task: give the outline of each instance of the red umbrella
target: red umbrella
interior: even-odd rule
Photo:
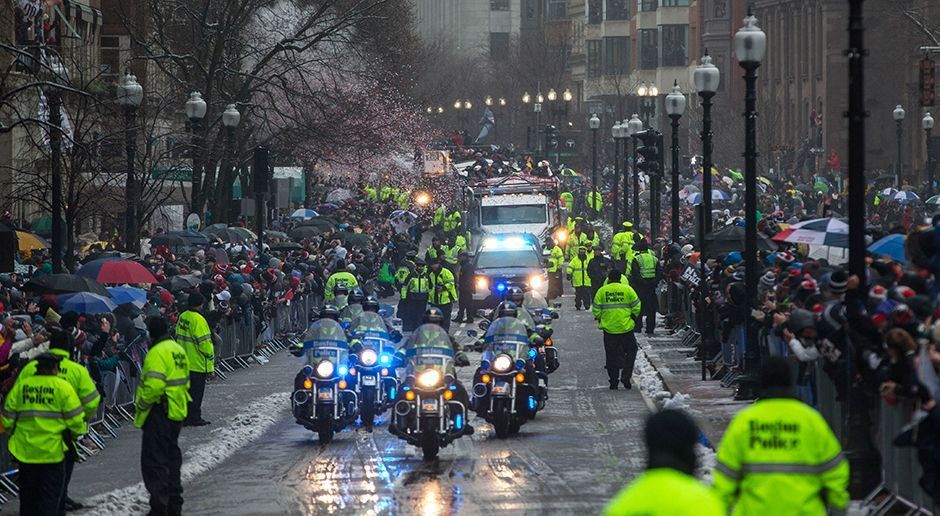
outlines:
[[[119,284],[128,283],[132,284],[143,283],[159,283],[151,272],[139,263],[128,260],[102,259],[92,261],[84,265],[78,270],[77,274],[86,277],[96,280],[100,283]]]

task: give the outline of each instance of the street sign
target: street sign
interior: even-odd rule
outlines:
[[[186,228],[193,231],[197,231],[201,225],[201,221],[199,216],[195,213],[191,213],[186,220]]]

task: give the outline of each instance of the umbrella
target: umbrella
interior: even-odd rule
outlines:
[[[396,210],[389,216],[388,220],[397,233],[402,234],[414,225],[418,218],[418,216],[410,211],[400,210]]]
[[[82,264],[86,264],[92,261],[106,258],[115,259],[132,259],[137,256],[133,254],[116,251],[103,251],[99,252],[93,253],[85,257],[81,262]]]
[[[320,216],[316,211],[309,209],[302,208],[294,211],[290,216],[291,219],[297,219],[306,220],[314,218]]]
[[[206,255],[207,259],[210,258],[214,260],[218,264],[229,264],[230,260],[229,256],[225,249],[216,247],[211,249],[207,250]]]
[[[877,192],[878,197],[879,196],[889,198],[896,194],[898,190],[892,187],[889,187]]]
[[[209,245],[209,239],[202,233],[188,229],[185,230],[174,231],[154,236],[151,240],[151,245],[155,245],[154,242],[158,244],[160,243],[161,237],[176,239],[174,237],[183,239],[184,243],[183,245],[200,246]]]
[[[106,250],[109,246],[109,242],[102,241],[98,241],[92,242],[81,248],[80,252],[87,253],[97,251],[102,251]]]
[[[721,178],[721,182],[725,184],[729,188],[733,186],[735,182],[731,177],[725,176]]]
[[[121,284],[126,283],[157,283],[156,279],[152,273],[142,265],[134,261],[109,258],[104,258],[86,263],[78,270],[77,274],[84,277],[94,279],[101,283]]]
[[[326,197],[326,201],[332,203],[341,204],[346,201],[355,198],[353,194],[350,190],[343,188],[338,188],[328,193]]]
[[[740,171],[732,169],[729,169],[728,172],[729,176],[736,182],[743,182],[744,180],[744,175]]]
[[[88,292],[101,295],[105,297],[110,297],[110,294],[105,287],[93,279],[73,274],[61,274],[53,274],[31,279],[23,286],[23,290],[32,292],[60,294],[83,292]]]
[[[745,232],[745,227],[740,225],[730,225],[711,233],[706,236],[706,240],[707,246],[706,251],[708,255],[713,256],[728,253],[734,251],[740,251],[744,248]],[[767,251],[773,251],[777,249],[776,245],[762,234],[758,232],[757,245],[758,250]]]
[[[281,251],[302,250],[303,248],[301,245],[295,242],[279,242],[270,246],[271,251]]]
[[[156,235],[150,239],[150,244],[152,248],[160,245],[164,245],[168,247],[186,247],[190,245],[189,240],[177,234],[169,233],[163,233],[165,234]],[[203,234],[203,238],[208,240]]]
[[[190,275],[179,275],[168,278],[159,284],[172,292],[177,292],[189,289],[199,285],[200,284],[200,280],[194,276]]]
[[[730,196],[726,193],[720,190],[714,189],[712,191],[712,201],[725,201],[730,200]],[[702,199],[702,195],[699,191],[691,194],[686,198],[686,202],[690,204],[697,204],[701,203]]]
[[[920,200],[920,197],[915,193],[907,190],[903,190],[895,193],[891,198],[893,200],[898,202],[902,204],[907,204],[916,202]]]
[[[345,231],[339,233],[338,237],[344,244],[354,246],[359,246],[367,244],[372,240],[370,235]]]
[[[79,314],[92,314],[109,313],[116,309],[117,305],[110,299],[104,296],[87,292],[81,292],[79,293],[67,294],[59,296],[59,300],[61,304],[60,309],[62,313],[73,311]]]
[[[257,241],[257,235],[250,230],[244,227],[237,226],[233,226],[228,228],[231,231],[233,231],[240,236],[243,240],[248,241]]]
[[[936,195],[934,196],[929,198],[926,202],[927,205],[932,206],[940,206],[940,195]]]
[[[321,227],[315,226],[301,226],[291,230],[289,233],[290,237],[297,240],[312,238],[312,237],[326,233],[328,231]]]
[[[891,234],[882,238],[868,246],[867,250],[871,253],[876,255],[889,257],[893,260],[902,264],[907,264],[907,259],[905,253],[905,235],[901,234]]]
[[[32,233],[21,231],[16,231],[16,235],[18,240],[18,248],[21,253],[30,252],[37,250],[45,249],[49,247],[48,243],[41,237]]]
[[[128,286],[120,286],[118,287],[108,287],[107,289],[111,296],[113,302],[118,305],[122,305],[126,303],[130,303],[139,308],[146,304],[147,298],[147,293],[145,290]]]
[[[205,229],[205,234],[217,237],[225,242],[239,242],[244,241],[246,237],[241,233],[231,228],[211,226]]]
[[[828,194],[830,190],[829,185],[823,181],[817,181],[814,185],[814,192],[820,192],[824,194]]]
[[[321,213],[330,213],[340,208],[336,203],[328,202],[330,203],[321,203],[316,206],[316,210]]]
[[[272,230],[265,230],[263,235],[269,238],[287,239],[289,238],[287,234],[283,232]]]
[[[846,219],[830,218],[811,219],[795,224],[774,236],[773,240],[793,243],[813,245],[826,245],[836,247],[848,247],[848,225]]]
[[[326,231],[335,229],[338,227],[338,223],[332,219],[325,217],[320,217],[298,223],[296,227],[318,227]]]

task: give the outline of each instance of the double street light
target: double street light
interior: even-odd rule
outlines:
[[[135,254],[139,254],[139,225],[138,214],[140,210],[141,189],[135,172],[136,130],[135,121],[137,112],[143,100],[144,91],[134,75],[128,70],[117,88],[116,103],[123,108],[125,117],[126,180],[125,187],[126,204],[124,242],[125,251]]]
[[[189,98],[185,104],[185,113],[191,124],[191,129],[193,133],[192,156],[192,173],[191,204],[190,213],[194,213],[202,219],[201,185],[202,175],[201,151],[204,145],[204,134],[202,130],[202,124],[207,112],[207,105],[200,92],[196,91],[191,93]]]
[[[759,330],[757,323],[749,314],[754,310],[759,309],[758,290],[758,276],[762,273],[758,269],[757,242],[757,174],[756,159],[758,155],[756,139],[757,99],[756,89],[757,71],[765,54],[767,46],[766,34],[757,26],[757,19],[751,14],[750,7],[743,26],[734,36],[734,49],[740,65],[745,70],[745,155],[745,284],[749,308],[746,320],[746,339],[744,359],[744,375],[741,379],[736,397],[740,399],[753,399],[757,397],[758,370],[760,365]]]
[[[612,186],[613,208],[611,223],[612,228],[616,231],[620,222],[620,208],[621,202],[619,189],[620,177],[620,150],[624,140],[628,137],[628,123],[616,121],[611,130],[614,143],[614,162],[615,168]],[[628,190],[625,182],[624,189],[624,194]],[[626,204],[624,201],[624,213],[626,213]],[[624,149],[624,156],[626,156],[626,149]],[[626,172],[626,164],[623,171]]]
[[[642,103],[641,113],[647,127],[652,127],[652,120],[655,119],[656,113],[656,104],[659,91],[657,87],[653,84],[649,86],[644,82],[637,88],[637,95],[641,97]]]
[[[632,193],[633,223],[638,226],[640,221],[639,190],[638,150],[638,134],[644,130],[644,125],[637,114],[633,114],[631,118],[627,123],[628,127],[628,133],[633,142],[632,169]]]
[[[676,80],[671,93],[667,94],[665,105],[667,114],[671,120],[672,136],[672,142],[671,149],[672,153],[671,160],[672,185],[671,192],[671,234],[672,242],[678,242],[680,237],[679,214],[679,122],[686,109],[686,99]]]
[[[895,107],[892,113],[893,118],[896,123],[897,149],[895,172],[896,177],[895,186],[899,190],[902,184],[902,166],[901,162],[902,150],[902,142],[903,122],[905,118],[905,111],[900,104]]]

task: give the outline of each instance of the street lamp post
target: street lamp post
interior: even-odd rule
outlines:
[[[679,122],[684,113],[686,106],[686,100],[676,80],[671,93],[666,96],[666,111],[671,121],[672,132],[671,159],[672,186],[671,193],[671,237],[673,243],[678,242],[680,237],[679,210]]]
[[[232,197],[231,192],[234,175],[232,172],[235,166],[236,161],[234,156],[235,150],[235,131],[240,123],[241,116],[235,104],[228,104],[225,110],[222,114],[222,120],[226,135],[224,158],[225,168],[224,181],[226,182],[224,190],[224,198],[219,201],[227,220],[231,220],[231,215],[230,210]],[[306,191],[310,191],[311,185],[305,185]],[[432,107],[427,109],[433,111]]]
[[[633,130],[630,126],[629,119],[625,119],[621,122],[622,132],[622,138],[623,164],[622,171],[624,187],[623,188],[623,215],[621,220],[625,221],[629,219],[630,203],[630,187],[629,174],[630,167],[629,144],[632,138]],[[614,230],[618,229],[615,225]]]
[[[647,86],[645,82],[637,88],[637,95],[642,99],[642,107],[641,112],[644,122],[647,127],[652,127],[652,121],[655,117],[656,109],[656,100],[659,94],[658,88],[654,85]]]
[[[639,227],[640,219],[639,192],[639,178],[637,162],[638,162],[638,133],[644,130],[644,125],[637,114],[633,114],[628,123],[630,130],[630,135],[633,143],[632,166],[632,193],[633,223]]]
[[[61,132],[62,118],[61,114],[62,100],[59,85],[66,77],[66,69],[57,57],[51,57],[49,65],[49,85],[44,90],[49,112],[48,119],[49,127],[51,185],[52,189],[51,202],[51,225],[52,237],[51,248],[53,273],[63,273],[62,265],[64,232],[62,216],[63,207],[61,165]]]
[[[196,213],[202,220],[201,184],[202,180],[201,159],[201,152],[204,142],[201,126],[207,110],[207,105],[200,92],[196,91],[191,93],[190,97],[185,104],[185,112],[190,121],[193,134],[192,163],[191,213]]]
[[[757,323],[750,314],[752,310],[759,309],[757,290],[759,277],[757,249],[757,180],[756,160],[758,156],[756,139],[757,99],[756,89],[757,71],[765,54],[767,45],[766,35],[757,25],[757,20],[749,10],[743,26],[736,34],[734,39],[735,51],[739,64],[745,71],[745,174],[745,283],[749,309],[746,317],[745,372],[739,383],[736,399],[754,399],[757,395],[758,370],[760,365],[760,351],[758,346],[759,330]]]
[[[600,126],[600,120],[596,113],[593,113],[589,120],[589,128],[591,129],[592,137],[592,179],[591,194],[589,200],[589,206],[593,212],[596,212],[597,196],[597,133]]]
[[[897,147],[897,158],[895,170],[896,176],[896,180],[895,184],[897,189],[900,189],[903,183],[902,180],[902,143],[903,123],[905,116],[905,111],[899,103],[893,111],[892,116],[896,123]]]
[[[712,141],[711,114],[712,100],[719,86],[720,72],[716,66],[712,64],[711,59],[706,50],[701,63],[694,71],[693,80],[696,89],[702,100],[703,111],[701,136],[703,151],[701,203],[699,209],[699,229],[697,234],[699,250],[699,270],[700,274],[698,315],[700,319],[701,341],[702,379],[705,380],[705,363],[713,349],[712,342],[711,323],[712,319],[707,312],[708,290],[706,238],[711,230],[711,195]]]
[[[621,203],[619,190],[620,176],[620,153],[621,141],[624,137],[627,128],[617,120],[612,127],[612,135],[614,143],[614,173],[612,185],[613,209],[611,225],[616,232],[619,224],[620,203]]]
[[[522,99],[524,109],[526,125],[526,152],[530,151],[532,147],[531,144],[531,132],[530,119],[528,115],[528,106],[531,101],[531,97],[528,92],[524,92]]]
[[[922,128],[924,129],[925,133],[927,149],[927,177],[928,181],[927,196],[928,198],[934,194],[934,179],[936,164],[938,157],[933,155],[931,147],[932,130],[934,126],[934,120],[931,114],[927,112],[922,119]]]
[[[135,76],[128,71],[118,86],[116,102],[123,108],[125,117],[125,148],[127,163],[125,191],[126,203],[124,248],[128,253],[139,254],[139,230],[138,217],[141,193],[135,170],[136,132],[135,120],[138,109],[143,99],[143,88],[138,82]]]
[[[543,95],[539,92],[536,96],[536,101],[533,106],[534,111],[536,114],[536,128],[537,150],[538,157],[541,158],[541,154],[543,150],[543,145],[542,136],[543,130],[541,126],[541,116],[544,99]]]

